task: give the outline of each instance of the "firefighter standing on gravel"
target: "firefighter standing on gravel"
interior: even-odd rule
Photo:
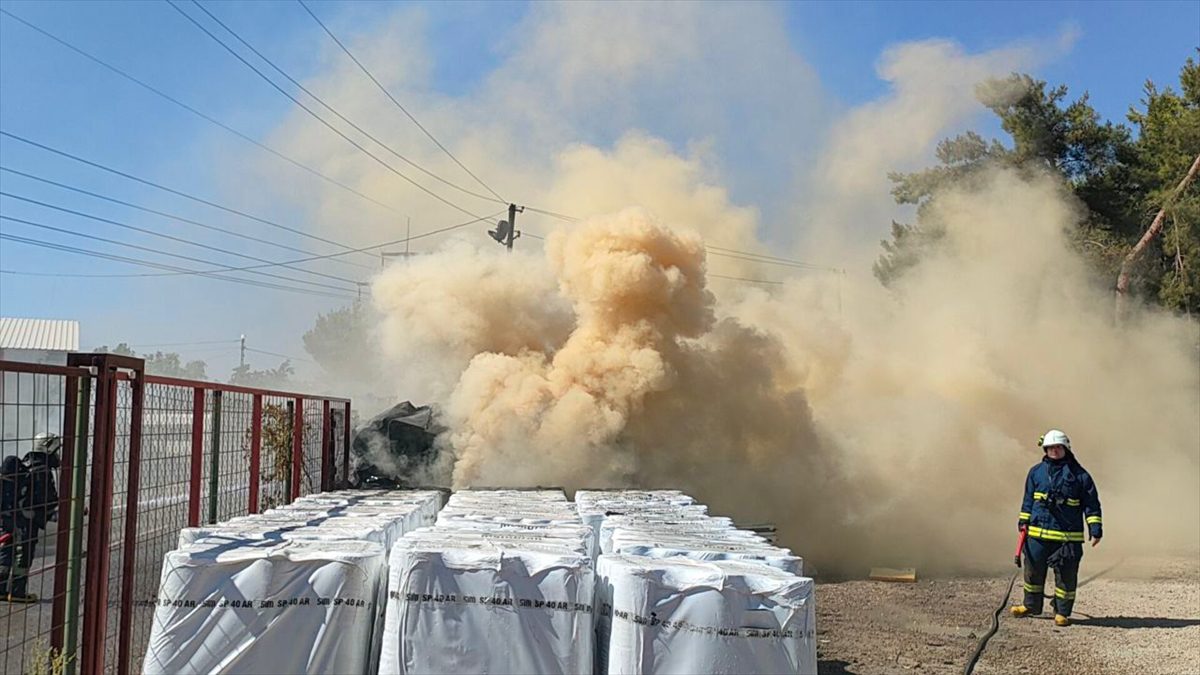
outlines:
[[[27,590],[29,569],[34,557],[35,547],[41,531],[49,521],[55,520],[58,501],[54,471],[60,466],[61,438],[54,434],[43,433],[34,438],[34,449],[21,458],[8,455],[0,465],[0,600],[21,603],[37,602],[38,597]]]
[[[1091,476],[1078,462],[1072,452],[1070,440],[1061,430],[1049,430],[1039,442],[1045,453],[1042,461],[1030,469],[1026,479],[1024,496],[1019,517],[1019,528],[1027,533],[1024,549],[1024,603],[1010,609],[1016,618],[1042,613],[1047,568],[1055,569],[1054,609],[1056,626],[1068,626],[1075,598],[1086,527],[1094,548],[1102,537],[1101,507],[1096,486]]]

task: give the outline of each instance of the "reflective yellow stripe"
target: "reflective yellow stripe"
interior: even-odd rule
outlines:
[[[1031,593],[1042,593],[1044,590],[1044,585],[1033,585],[1025,582],[1024,587],[1024,591]]]
[[[1055,590],[1055,597],[1058,598],[1071,600],[1075,599],[1076,595],[1076,591],[1067,591],[1063,589],[1057,588]]]
[[[1033,492],[1033,499],[1036,501],[1040,500],[1042,501],[1047,500],[1049,494],[1042,492]],[[1080,500],[1069,498],[1065,500],[1065,505],[1076,507],[1081,505]]]
[[[1070,532],[1047,529],[1033,526],[1028,527],[1028,534],[1030,537],[1052,541],[1075,542],[1082,542],[1086,539],[1083,531],[1074,532]]]
[[[1101,516],[1089,516],[1085,519],[1087,524],[1102,524],[1102,520]]]
[[[1030,513],[1026,512],[1020,512],[1019,515],[1019,520],[1025,521],[1030,519],[1031,515]]]

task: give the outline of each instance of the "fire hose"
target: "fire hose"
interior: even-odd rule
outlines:
[[[1021,527],[1016,550],[1014,556],[1014,563],[1018,568],[1010,578],[1005,592],[993,613],[990,629],[979,641],[974,652],[965,666],[964,675],[972,675],[974,669],[988,642],[996,633],[999,627],[999,619],[1006,606],[1017,577],[1021,572],[1021,556],[1027,537],[1027,531],[1025,527]]]

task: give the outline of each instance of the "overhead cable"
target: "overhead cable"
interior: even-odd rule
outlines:
[[[104,223],[156,237],[201,248],[222,254],[231,255],[258,262],[267,263],[278,265],[313,275],[338,281],[353,285],[358,284],[357,280],[278,263],[270,260],[172,235],[166,234],[149,229],[131,225],[80,211],[0,190],[0,196],[7,197],[46,208]],[[323,286],[328,285],[297,279],[290,279],[297,282]]]
[[[20,135],[0,129],[0,136],[11,138],[18,141],[121,177],[221,210],[279,229],[304,237],[342,248],[349,252],[357,252],[353,248],[345,244],[305,232],[296,228],[285,225],[226,206],[201,197],[142,178],[89,159],[50,146]],[[347,261],[347,264],[352,264],[369,269],[373,267]]]
[[[193,274],[246,285],[329,298],[351,299],[355,296],[350,295],[284,285],[243,278],[224,276],[218,273],[226,270],[209,271],[201,270],[193,270],[147,260],[117,255],[95,250],[75,247],[39,239],[19,236],[0,232],[0,239],[33,246],[153,268],[171,270],[186,274]],[[0,270],[0,273],[16,275],[69,277],[85,275],[40,273],[27,273],[10,270]]]
[[[189,21],[274,88],[298,106],[308,114],[392,173],[441,202],[465,214],[478,217],[478,215],[438,194],[404,174],[353,139],[315,112],[268,76],[206,27],[182,9],[172,0],[166,0],[172,7]],[[201,5],[193,1],[195,5],[232,35],[258,55],[258,52],[232,30]],[[259,54],[260,58],[279,70],[272,62]],[[316,100],[324,105],[323,101],[308,92]],[[359,129],[361,133],[375,140],[372,136]],[[493,201],[490,197],[482,196],[481,198]],[[308,90],[296,83],[303,91]],[[387,146],[377,141],[382,146],[390,150]],[[354,124],[346,120],[353,127],[357,128]]]
[[[6,9],[0,8],[0,12],[8,16],[50,39],[120,76],[142,87],[148,91],[255,146],[262,150],[358,197],[398,215],[406,215],[385,203],[369,196],[293,158],[288,156],[207,114],[117,67],[16,15]]]
[[[303,0],[296,0],[324,31],[359,68],[391,101],[398,108],[440,149],[464,171],[502,203],[509,203],[478,176],[469,169],[424,126],[419,122],[413,114],[394,97],[391,93],[366,67],[320,19]]]
[[[0,213],[0,219],[54,232],[101,242],[197,263],[212,265],[222,268],[214,271],[228,271],[234,269],[212,261],[135,244],[93,235],[19,218],[14,217]],[[316,287],[342,291],[352,290],[341,286],[337,286],[280,275],[255,269],[250,271],[250,273],[296,283],[300,283]],[[268,266],[277,266],[279,263],[269,263]]]

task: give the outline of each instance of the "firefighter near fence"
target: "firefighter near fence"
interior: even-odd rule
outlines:
[[[61,462],[62,440],[57,434],[42,433],[35,436],[33,448],[22,457],[8,455],[0,464],[0,600],[16,603],[33,603],[39,598],[28,590],[29,571],[40,535],[49,522],[57,518],[58,494],[56,488],[56,472]]]

